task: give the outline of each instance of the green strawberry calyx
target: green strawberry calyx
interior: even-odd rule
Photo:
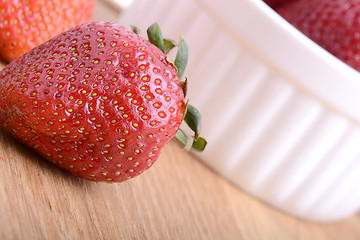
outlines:
[[[187,93],[187,78],[183,78],[188,60],[188,47],[183,37],[180,37],[178,45],[172,40],[163,38],[162,32],[158,24],[154,22],[147,30],[147,34],[149,42],[153,44],[166,54],[175,47],[177,46],[178,50],[175,58],[174,65],[176,68],[178,77],[185,97]],[[191,131],[193,134],[189,134],[184,130],[180,128],[174,137],[184,146],[186,150],[192,149],[200,152],[204,150],[207,144],[207,142],[204,138],[200,137],[201,123],[201,115],[198,109],[191,105],[187,102],[186,106],[185,115],[183,120]],[[139,30],[136,26],[132,26],[133,31],[139,35]]]

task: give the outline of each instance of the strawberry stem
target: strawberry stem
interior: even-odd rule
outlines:
[[[180,143],[184,145],[187,150],[193,149],[197,151],[203,151],[207,143],[204,138],[200,137],[201,119],[201,115],[199,111],[192,105],[186,104],[186,113],[184,119],[184,121],[188,126],[195,134],[192,136],[187,134],[181,129],[178,130],[175,137]],[[181,81],[183,77],[186,67],[188,60],[188,47],[183,37],[180,37],[177,54],[176,55],[174,64],[176,68],[178,77],[180,81],[180,84],[184,94],[185,99],[187,92],[187,77],[185,80]],[[149,42],[153,44],[160,49],[163,53],[167,54],[176,45],[172,40],[164,39],[160,28],[158,24],[154,23],[147,29],[147,33]],[[138,32],[137,28],[133,27],[133,32]]]

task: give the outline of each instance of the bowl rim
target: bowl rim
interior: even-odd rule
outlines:
[[[360,125],[360,73],[337,58],[322,48],[295,28],[272,9],[264,2],[260,0],[229,0],[225,1],[209,0],[197,0],[200,5],[213,17],[215,21],[249,51],[256,56],[269,67],[278,73],[278,75],[293,85],[295,89],[308,95],[325,106],[328,109]]]

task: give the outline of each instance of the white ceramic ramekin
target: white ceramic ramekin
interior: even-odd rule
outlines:
[[[129,26],[133,24],[143,29],[154,22],[158,22],[165,36],[176,38],[181,34],[187,40],[190,51],[190,57],[187,75],[190,85],[189,97],[192,104],[199,108],[203,116],[203,125],[202,134],[208,141],[207,150],[197,156],[216,171],[252,195],[284,211],[304,219],[321,222],[329,222],[342,219],[358,211],[360,206],[360,74],[323,50],[295,29],[260,0],[136,0],[132,6],[121,15],[120,23]]]

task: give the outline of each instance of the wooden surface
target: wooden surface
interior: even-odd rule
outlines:
[[[235,187],[212,171],[188,153],[184,151],[173,141],[163,149],[161,156],[152,168],[140,176],[125,183],[115,184],[89,182],[72,176],[49,163],[24,146],[16,142],[12,137],[0,130],[0,239],[134,239],[198,239],[292,240],[343,240],[360,239],[360,215],[355,216],[339,223],[322,225],[302,221],[279,212],[254,199]]]

